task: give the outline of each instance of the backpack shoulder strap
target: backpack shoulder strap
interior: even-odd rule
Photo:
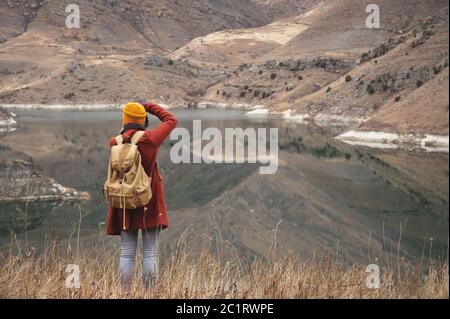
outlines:
[[[136,145],[143,136],[144,136],[145,132],[146,131],[138,131],[132,136],[131,143],[131,144]]]
[[[122,145],[123,143],[123,136],[121,135],[119,135],[115,137],[116,144],[118,145]]]

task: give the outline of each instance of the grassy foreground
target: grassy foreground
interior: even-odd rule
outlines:
[[[316,258],[308,262],[289,256],[280,259],[270,258],[262,258],[243,266],[238,259],[230,262],[222,262],[205,251],[197,258],[192,258],[186,250],[185,245],[179,245],[168,259],[160,265],[160,279],[156,289],[147,292],[141,288],[138,265],[133,293],[125,294],[120,290],[117,272],[118,254],[99,249],[93,249],[88,252],[63,250],[54,242],[46,247],[41,254],[27,253],[22,249],[16,247],[0,258],[0,298],[196,298],[449,298],[449,278],[448,265],[432,267],[426,271],[427,275],[416,276],[424,271],[418,266],[402,267],[403,271],[400,275],[381,269],[381,283],[379,289],[366,289],[365,265],[354,265],[349,267],[335,262],[333,258]],[[77,264],[80,269],[80,279],[81,287],[77,289],[66,288],[67,264]]]

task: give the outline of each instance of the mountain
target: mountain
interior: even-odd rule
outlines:
[[[354,121],[354,126],[361,130],[382,130],[399,133],[417,133],[448,134],[448,3],[441,1],[384,1],[381,7],[381,29],[365,29],[365,1],[344,0],[323,2],[304,14],[283,21],[283,31],[276,29],[279,35],[295,26],[297,34],[286,42],[266,41],[264,45],[248,38],[246,46],[241,47],[239,57],[246,56],[245,63],[238,65],[229,77],[208,89],[202,100],[231,105],[263,105],[272,110],[283,111],[289,110],[312,118],[318,116],[333,119],[348,119]],[[260,27],[257,31],[265,30],[265,37],[258,35],[254,37],[270,39],[269,27]],[[222,63],[236,64],[242,61],[224,59]],[[208,35],[203,39],[206,44],[215,35]],[[194,51],[189,56],[199,59]],[[211,52],[227,52],[218,48]],[[208,47],[199,52],[211,51]],[[231,40],[232,36],[221,35]],[[255,55],[255,46],[260,49]],[[186,47],[193,48],[190,43]]]
[[[156,49],[170,50],[189,41],[195,37],[219,30],[243,27],[253,27],[271,22],[273,18],[287,13],[286,5],[290,13],[298,11],[303,7],[290,6],[294,1],[284,0],[272,2],[268,1],[244,1],[224,0],[220,1],[202,0],[198,1],[156,0],[149,1],[131,0],[122,1],[116,0],[83,0],[76,2],[80,9],[81,21],[81,30],[75,30],[71,32],[63,30],[67,14],[64,10],[72,1],[40,0],[8,0],[2,2],[1,7],[2,23],[0,36],[5,40],[22,35],[30,30],[45,33],[52,31],[60,33],[61,38],[55,41],[66,39],[92,42],[93,44],[126,46],[133,45],[137,48],[146,48],[150,46]]]
[[[259,104],[271,110],[321,119],[351,121],[354,129],[420,134],[448,135],[448,2],[441,0],[386,0],[380,3],[380,29],[368,29],[365,24],[369,0],[309,0],[187,1],[165,0],[147,2],[134,0],[122,1],[80,1],[82,29],[68,29],[64,27],[66,5],[71,1],[41,0],[8,1],[0,3],[0,103],[70,104],[120,103],[147,98],[171,106],[221,105],[252,108]]]
[[[169,62],[163,55],[198,37],[218,30],[254,27],[270,23],[274,18],[301,11],[305,6],[288,5],[296,1],[287,0],[265,1],[207,0],[193,1],[162,0],[149,2],[133,0],[123,1],[84,0],[77,2],[81,12],[81,29],[65,29],[66,7],[72,1],[40,0],[7,0],[0,3],[0,101],[7,103],[34,103],[39,104],[52,103],[113,102],[145,97],[182,103],[187,95],[201,87],[207,87],[222,77],[216,72],[204,71],[183,62],[171,64],[161,69],[161,62]],[[314,2],[305,0],[305,5]]]

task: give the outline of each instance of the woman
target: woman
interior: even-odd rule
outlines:
[[[148,176],[152,176],[151,183],[152,198],[147,206],[135,209],[127,209],[124,216],[122,208],[108,208],[107,235],[121,235],[121,254],[119,266],[121,285],[126,290],[130,290],[133,276],[138,235],[140,229],[142,234],[143,259],[142,270],[144,288],[154,287],[157,279],[157,259],[158,239],[160,230],[166,228],[169,224],[164,192],[163,180],[159,172],[156,159],[159,147],[177,125],[177,120],[175,116],[161,107],[154,103],[127,103],[123,109],[123,129],[121,133],[124,139],[124,143],[130,142],[133,134],[139,131],[146,131],[137,144],[142,160],[142,164]],[[157,117],[162,121],[156,129],[146,130],[148,123],[147,112]],[[111,138],[110,143],[111,148],[116,144],[115,138]]]

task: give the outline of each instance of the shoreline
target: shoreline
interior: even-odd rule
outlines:
[[[401,134],[378,131],[366,131],[350,130],[336,136],[334,138],[350,145],[384,149],[398,149],[403,146],[406,147],[413,147],[428,152],[449,153],[449,135],[443,135],[423,134],[419,136],[411,134]],[[209,101],[204,101],[196,104],[192,109],[200,109],[241,110],[246,111],[243,117],[250,118],[261,118],[278,117],[288,122],[307,125],[311,123],[321,127],[346,126],[349,128],[353,125],[361,123],[364,119],[346,117],[338,115],[333,115],[321,113],[314,116],[307,114],[299,114],[290,109],[281,112],[268,110],[264,105],[234,104],[221,103]],[[1,107],[7,110],[19,109],[34,110],[80,111],[120,111],[123,104],[113,103],[97,103],[95,104],[49,104],[45,105],[39,104],[0,104]],[[11,132],[17,129],[18,124],[14,119],[14,113],[12,117],[6,120],[0,121],[0,132]],[[157,103],[161,106],[167,109],[187,109],[191,108],[188,104],[180,105],[170,105],[162,103]]]
[[[123,108],[123,103],[96,103],[90,104],[86,103],[80,104],[59,104],[61,103],[48,104],[13,103],[4,104],[0,103],[0,107],[9,110],[19,109],[32,110],[50,110],[73,111],[119,111]],[[170,104],[154,102],[166,109],[225,109],[249,111],[259,109],[265,109],[265,105],[255,105],[243,103],[223,103],[207,101],[203,101],[191,106],[189,103],[177,104]]]
[[[31,196],[27,196],[19,197],[15,198],[9,197],[0,198],[0,203],[3,204],[28,203],[41,202],[81,202],[89,199],[90,195],[84,192],[77,192],[77,195],[69,196],[71,195],[51,195]]]
[[[1,107],[7,110],[21,109],[26,110],[44,110],[67,111],[119,111],[123,108],[123,104],[109,103],[99,103],[97,104],[48,104],[44,105],[40,104],[0,104],[0,108]],[[157,103],[161,106],[167,109],[176,108],[165,104]]]
[[[402,134],[374,131],[363,131],[351,130],[335,137],[336,139],[348,144],[358,146],[365,146],[374,148],[389,149],[397,149],[403,146],[411,146],[427,152],[449,153],[449,136],[425,134],[418,136],[411,134]]]
[[[382,149],[399,149],[402,147],[410,147],[427,152],[445,153],[449,153],[449,135],[444,135],[422,134],[421,135],[392,133],[380,131],[367,131],[349,130],[336,136],[334,138],[350,145]],[[314,116],[307,114],[298,114],[294,111],[290,109],[282,112],[272,111],[265,108],[258,108],[244,114],[245,117],[255,118],[275,116],[279,116],[286,121],[301,124],[306,124],[313,123],[318,126],[322,127],[345,126],[350,127],[353,125],[363,123],[363,118],[353,118],[335,115],[320,113]]]
[[[45,176],[47,178],[51,181],[51,185],[49,187],[49,192],[46,193],[48,194],[38,195],[18,196],[14,197],[0,196],[0,204],[6,204],[23,203],[30,202],[28,203],[39,202],[53,202],[57,201],[64,202],[76,202],[80,201],[90,200],[91,196],[88,192],[84,191],[79,191],[71,187],[66,187],[58,183],[49,177]]]

